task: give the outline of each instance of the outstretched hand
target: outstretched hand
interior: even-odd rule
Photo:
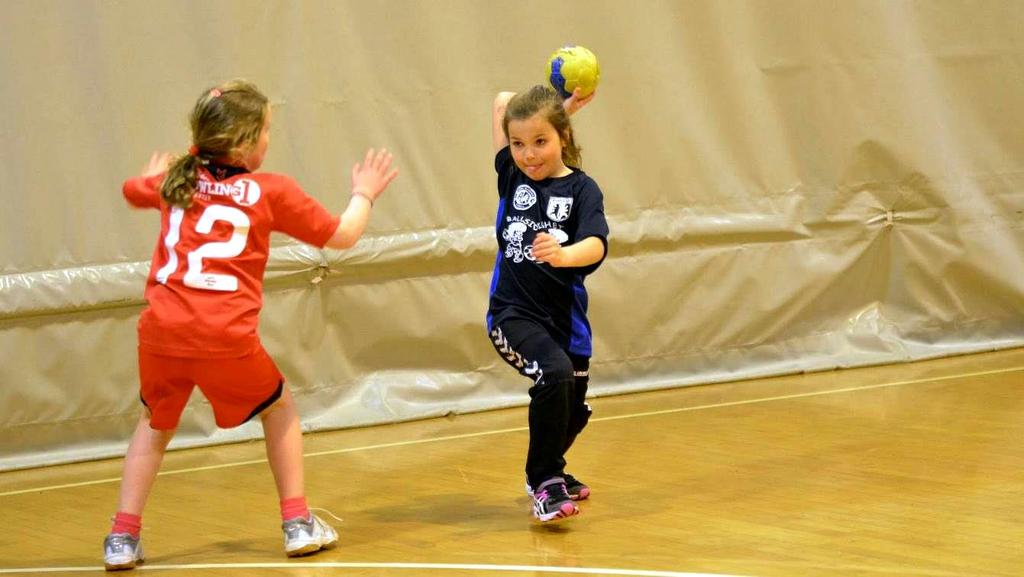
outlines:
[[[569,97],[564,100],[563,105],[568,115],[570,116],[581,109],[592,101],[596,95],[596,90],[585,97],[581,97],[581,90],[578,86]]]
[[[537,261],[546,263],[554,267],[562,267],[565,263],[565,253],[557,238],[553,235],[545,232],[540,232],[535,237],[532,246],[532,254]]]
[[[141,175],[144,179],[153,176],[166,172],[171,161],[172,155],[166,152],[153,152],[148,162],[142,167]]]
[[[367,152],[363,162],[354,165],[352,171],[352,194],[357,195],[363,195],[373,202],[381,195],[398,173],[398,168],[389,170],[394,156],[384,148],[377,151],[371,148]]]

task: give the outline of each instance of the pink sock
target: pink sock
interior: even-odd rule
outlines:
[[[309,511],[306,498],[303,496],[281,500],[280,504],[282,520],[286,521],[292,519],[300,517],[305,518],[309,518]]]
[[[114,518],[111,533],[127,533],[138,539],[141,531],[141,515],[137,515],[121,512],[117,512]]]

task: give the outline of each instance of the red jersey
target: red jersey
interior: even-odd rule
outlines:
[[[339,217],[331,214],[316,200],[306,194],[292,178],[280,174],[243,172],[217,181],[206,168],[200,168],[192,206],[186,209],[169,205],[161,199],[159,189],[164,175],[128,179],[123,186],[123,195],[134,207],[159,209],[161,213],[161,231],[152,261],[144,297],[150,306],[141,314],[138,325],[139,347],[155,354],[182,357],[229,358],[252,354],[259,346],[257,329],[262,300],[263,276],[269,254],[271,231],[279,231],[306,243],[322,248],[334,233],[339,223]]]

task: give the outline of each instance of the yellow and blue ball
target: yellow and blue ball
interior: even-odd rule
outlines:
[[[549,57],[547,69],[548,77],[551,84],[563,98],[568,98],[577,86],[581,88],[581,97],[586,97],[596,89],[600,79],[600,69],[596,56],[584,46],[568,45],[559,49]]]

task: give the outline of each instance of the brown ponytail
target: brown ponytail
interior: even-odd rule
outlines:
[[[175,159],[168,168],[167,174],[161,186],[161,195],[165,202],[173,206],[188,208],[192,203],[192,197],[195,190],[198,178],[198,168],[201,164],[201,160],[196,156],[185,154]]]

